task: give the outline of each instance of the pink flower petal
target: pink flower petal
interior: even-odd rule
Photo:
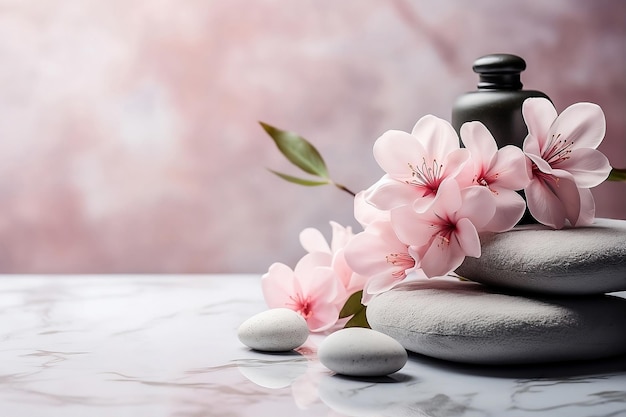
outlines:
[[[569,219],[572,224],[576,223],[580,210],[580,197],[578,189],[573,181],[566,177],[560,178],[553,176],[546,176],[544,177],[535,177],[530,184],[525,190],[529,211],[536,220],[543,224],[556,229],[561,229],[565,224],[565,220]]]
[[[336,276],[347,291],[352,289],[350,285],[352,279],[353,271],[347,263],[345,256],[345,247],[337,251],[333,257],[332,268]]]
[[[597,150],[588,148],[575,149],[569,154],[569,158],[559,163],[558,168],[566,171],[573,175],[575,181],[578,187],[585,188],[589,188],[594,187],[605,181],[611,171],[611,167],[607,158],[604,154]]]
[[[416,158],[420,159],[426,152],[423,146],[415,137],[408,133],[395,130],[391,130],[384,133],[375,143],[373,149],[374,158],[382,169],[393,178],[404,181],[412,179],[412,171],[409,166],[409,163],[415,163]]]
[[[595,202],[591,190],[587,189],[579,189],[580,195],[581,206],[580,210],[580,214],[577,221],[575,225],[577,227],[587,226],[592,225],[595,217]]]
[[[470,159],[471,155],[468,149],[455,149],[448,154],[443,161],[443,165],[441,177],[442,181],[448,178],[454,178],[462,172],[465,166],[468,162],[471,163]]]
[[[344,248],[349,241],[353,235],[351,227],[345,227],[331,220],[330,224],[332,229],[332,235],[330,248],[331,248],[332,253],[336,253],[339,249]]]
[[[356,273],[368,276],[373,276],[378,273],[385,274],[391,274],[396,268],[388,262],[388,255],[394,253],[404,253],[408,251],[406,245],[399,241],[389,223],[380,222],[372,224],[365,231],[355,235],[345,249],[345,255],[347,263]]]
[[[552,168],[549,163],[545,161],[542,157],[535,154],[525,153],[526,157],[531,160],[538,169],[542,172],[546,174],[550,175],[554,174]]]
[[[361,300],[361,304],[367,306],[372,299],[377,295],[377,293],[371,292],[371,293],[366,289],[367,285],[367,283],[363,291]]]
[[[475,227],[480,230],[493,218],[496,210],[496,202],[492,192],[485,187],[479,186],[473,186],[461,190],[462,201],[462,205],[459,209],[455,211],[455,219],[461,219],[466,218],[470,220]]]
[[[447,242],[438,237],[434,239],[421,260],[419,266],[428,277],[437,277],[446,275],[461,265],[465,257],[465,253],[461,247],[458,240],[454,238]]]
[[[303,277],[306,279],[312,279],[311,275],[315,268],[320,267],[330,267],[332,263],[332,256],[330,253],[322,252],[314,252],[307,254],[299,260],[294,269],[295,277]]]
[[[544,98],[527,98],[522,105],[522,111],[523,117],[528,128],[529,136],[525,139],[523,147],[524,152],[540,155],[545,145],[548,132],[552,124],[558,116],[557,112],[553,104],[548,100]]]
[[[314,228],[307,228],[302,230],[299,236],[299,239],[302,246],[307,252],[320,252],[331,253],[331,250],[327,242],[322,233],[318,230]]]
[[[445,179],[439,188],[433,209],[435,213],[454,212],[460,208],[463,202],[460,188],[457,182],[453,179]]]
[[[540,155],[541,154],[541,150],[539,146],[539,143],[537,138],[531,135],[527,135],[523,143],[522,148],[523,152],[526,154]]]
[[[510,190],[504,189],[499,191],[497,195],[495,195],[496,211],[493,217],[486,226],[483,227],[483,230],[493,232],[501,232],[508,231],[516,225],[522,217],[526,208],[526,202],[517,192]]]
[[[380,274],[373,277],[368,280],[365,285],[363,291],[362,304],[367,305],[373,296],[390,290],[398,284],[402,282],[405,277],[395,277],[389,274]]]
[[[472,160],[480,167],[486,170],[489,166],[498,149],[494,138],[485,125],[480,122],[475,121],[465,123],[461,126],[460,133],[462,141],[466,148],[470,151]]]
[[[295,292],[294,282],[295,280],[293,271],[287,266],[281,263],[274,263],[269,268],[268,272],[262,276],[261,285],[264,298],[269,308],[285,307],[291,301],[290,298]]]
[[[401,276],[385,275],[383,276],[378,276],[368,280],[364,289],[368,294],[378,294],[389,290],[399,283],[403,281],[405,277]]]
[[[306,320],[310,331],[313,332],[321,332],[329,329],[337,322],[339,314],[339,309],[334,304],[321,304],[315,303],[313,306],[313,314]]]
[[[388,266],[384,257],[387,252],[387,246],[383,240],[377,235],[370,232],[366,229],[366,231],[356,234],[354,238],[350,242],[345,249],[344,254],[346,261],[352,270],[359,274],[371,276],[377,270],[386,269]]]
[[[432,239],[433,228],[430,219],[417,213],[410,207],[405,206],[392,211],[391,214],[391,223],[399,240],[407,245],[421,247],[430,243]]]
[[[572,226],[576,226],[581,210],[581,201],[580,190],[577,186],[572,175],[566,171],[554,170],[555,176],[559,177],[558,185],[555,190],[557,196],[564,206],[567,218]]]
[[[346,288],[346,292],[348,296],[354,293],[363,289],[369,277],[361,274],[353,273],[350,282]]]
[[[426,115],[419,120],[414,127],[411,134],[419,140],[424,146],[425,152],[420,154],[428,157],[429,160],[435,159],[442,164],[444,157],[454,150],[460,147],[459,139],[453,127],[446,121],[431,115]]]
[[[355,196],[354,203],[354,216],[355,218],[363,228],[377,221],[389,221],[390,216],[389,211],[378,209],[365,200],[365,191],[361,191]]]
[[[533,179],[525,191],[526,198],[529,210],[531,214],[538,222],[556,229],[560,229],[564,226],[565,220],[565,210],[562,204],[543,179],[537,177]]]
[[[456,231],[454,234],[455,238],[458,242],[465,256],[471,256],[477,258],[481,256],[481,249],[480,240],[476,229],[470,220],[466,218],[461,218],[456,224]],[[462,260],[458,265],[454,266],[451,271],[457,268],[461,264]]]
[[[602,141],[604,137],[606,128],[605,116],[602,110],[598,105],[591,103],[577,103],[570,106],[563,111],[554,122],[549,131],[549,135],[561,135],[561,137],[573,142],[573,149],[586,148],[590,148],[595,149]]]
[[[492,165],[488,168],[487,175],[492,180],[489,187],[496,190],[506,189],[511,190],[520,190],[526,187],[530,181],[530,179],[527,174],[526,167],[527,162],[524,153],[517,147],[510,145],[506,145],[497,152],[492,161]]]
[[[414,211],[418,213],[424,213],[430,210],[435,200],[436,194],[430,194],[428,195],[414,200],[411,206]]]
[[[388,176],[384,176],[365,192],[365,200],[379,210],[390,210],[405,205],[412,204],[412,202],[423,195],[423,190],[417,187],[393,179]]]
[[[334,272],[331,268],[332,262],[332,255],[328,253],[318,252],[314,252],[306,255],[298,261],[294,269],[296,291],[300,292],[306,296],[312,296],[317,297],[321,295],[318,292],[321,281],[328,286],[332,294],[322,294],[329,299],[336,296],[337,286],[334,282],[335,278]]]

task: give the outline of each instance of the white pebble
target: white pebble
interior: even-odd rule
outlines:
[[[305,319],[297,313],[287,308],[278,308],[265,311],[255,315],[241,324],[238,330],[238,337],[241,342],[252,349],[263,351],[279,352],[292,350],[304,344],[309,334],[309,330]]]
[[[320,345],[318,351],[318,357],[321,363],[334,372],[345,375],[367,377],[388,375],[399,370],[406,364],[408,357],[407,352],[399,342],[387,335],[370,329],[362,328],[347,328],[336,332],[328,336]]]

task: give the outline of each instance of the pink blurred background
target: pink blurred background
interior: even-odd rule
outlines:
[[[601,104],[607,119],[607,136],[600,148],[617,168],[626,166],[626,2],[620,0],[428,1],[319,0],[137,1],[60,0],[55,2],[2,0],[0,8],[0,273],[66,272],[263,272],[275,260],[293,265],[303,252],[298,243],[299,230],[311,226],[330,234],[329,220],[356,227],[349,196],[331,187],[305,188],[284,182],[268,173],[266,167],[296,174],[257,124],[259,120],[303,134],[322,151],[333,177],[358,192],[382,175],[371,154],[372,143],[387,129],[410,130],[419,117],[429,113],[449,120],[453,101],[459,94],[476,89],[477,76],[470,70],[474,59],[487,53],[506,52],[524,56],[529,68],[521,76],[526,88],[548,92],[559,111],[579,100]],[[594,189],[599,217],[626,218],[626,183],[606,183]]]

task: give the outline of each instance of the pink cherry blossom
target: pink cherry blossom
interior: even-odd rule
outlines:
[[[588,225],[592,223],[595,213],[595,204],[589,188],[596,186],[607,178],[611,169],[608,159],[596,149],[604,138],[606,122],[601,108],[594,103],[577,103],[567,108],[559,116],[551,102],[543,98],[530,98],[525,101],[522,108],[523,116],[529,131],[522,148],[529,159],[529,170],[531,174],[531,181],[525,190],[529,210],[535,219],[544,224],[557,229],[563,228],[567,219],[572,226]]]
[[[526,204],[523,198],[515,191],[526,188],[530,181],[526,168],[526,158],[520,148],[510,145],[506,146],[498,150],[495,140],[487,128],[481,122],[469,122],[462,125],[460,132],[463,143],[470,152],[471,158],[464,171],[468,177],[458,179],[462,186],[482,186],[491,191],[491,196],[494,200],[496,211],[491,221],[485,227],[486,231],[501,232],[509,230],[522,218],[526,208]]]
[[[427,212],[419,213],[410,207],[406,206],[393,210],[391,214],[391,220],[394,231],[401,241],[411,246],[418,260],[418,265],[427,277],[444,276],[455,270],[463,261],[465,256],[480,257],[481,249],[478,232],[483,230],[493,216],[496,210],[494,202],[490,195],[490,191],[485,187],[469,187],[461,190],[455,179],[447,179],[441,184],[439,191],[430,208]]]
[[[406,205],[412,205],[417,211],[426,211],[433,200],[443,180],[447,178],[454,178],[462,169],[469,156],[469,151],[460,147],[457,134],[448,122],[428,114],[418,121],[410,134],[405,132],[393,130],[385,132],[374,144],[374,156],[378,164],[386,173],[381,179],[366,191],[366,200],[380,210],[389,210]]]
[[[340,284],[336,278],[332,268],[319,266],[329,262],[328,254],[316,252],[304,256],[297,264],[294,270],[281,263],[275,263],[271,265],[267,273],[262,276],[261,284],[264,297],[268,307],[273,308],[285,307],[295,311],[304,317],[310,330],[314,332],[320,332],[330,328],[337,322],[340,309],[336,303]]]
[[[346,262],[344,253],[344,249],[347,244],[354,236],[351,227],[345,227],[331,220],[332,235],[330,246],[327,242],[323,235],[318,229],[312,228],[304,229],[300,234],[300,243],[307,252],[312,253],[323,253],[329,255],[326,264],[319,266],[329,266],[334,272],[337,280],[341,282],[343,290],[338,295],[337,303],[342,305],[351,294],[362,289],[365,282],[365,278],[353,272]]]
[[[307,228],[302,231],[299,236],[301,244],[306,251],[310,253],[317,252],[322,252],[332,254],[344,247],[354,234],[353,233],[351,227],[346,227],[342,226],[336,222],[332,221],[330,223],[332,231],[331,243],[329,245],[323,235],[318,229],[312,228]]]
[[[363,289],[362,302],[365,306],[374,295],[387,291],[405,279],[409,273],[414,270],[416,263],[414,257],[410,254],[408,246],[400,241],[393,230],[389,221],[379,221],[371,224],[362,232],[356,235],[347,246],[345,254],[347,263],[356,273],[368,277]]]
[[[389,221],[390,217],[390,212],[386,210],[382,210],[378,209],[365,200],[365,191],[358,192],[354,199],[354,217],[361,225],[364,228],[377,221]]]

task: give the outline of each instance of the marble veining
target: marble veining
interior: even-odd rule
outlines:
[[[0,411],[7,416],[242,416],[585,416],[607,417],[626,416],[626,357],[577,363],[516,367],[486,367],[455,364],[412,354],[402,371],[383,378],[352,378],[337,376],[320,364],[315,353],[324,336],[314,335],[298,350],[285,354],[265,354],[249,350],[237,340],[236,329],[246,318],[264,310],[258,275],[183,275],[39,276],[0,276]]]

